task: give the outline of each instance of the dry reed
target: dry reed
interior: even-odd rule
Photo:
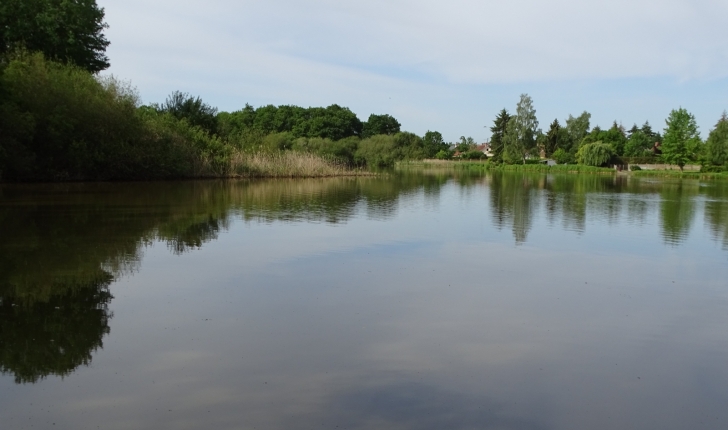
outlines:
[[[230,177],[285,177],[292,178],[315,177],[352,176],[370,175],[369,172],[350,168],[346,164],[335,159],[327,158],[313,154],[294,151],[286,151],[275,153],[253,153],[237,152],[230,157]]]

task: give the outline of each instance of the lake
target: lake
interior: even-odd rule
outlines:
[[[588,175],[461,174],[439,171],[369,178],[104,184],[0,185],[0,417],[3,429],[645,429],[728,428],[728,182]]]

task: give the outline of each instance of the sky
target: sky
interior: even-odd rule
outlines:
[[[521,93],[530,94],[542,129],[547,130],[555,118],[563,124],[566,118],[588,110],[592,115],[592,126],[610,127],[614,120],[628,128],[648,121],[660,131],[670,110],[682,107],[694,114],[704,139],[728,105],[728,1],[724,0],[513,0],[509,1],[473,0],[432,1],[428,0],[154,0],[96,0],[105,10],[111,67],[107,72],[135,85],[144,103],[162,102],[176,89],[194,95],[223,111],[234,111],[250,105],[347,106],[364,121],[372,114],[389,114],[398,119],[404,129],[421,135],[430,130],[440,131],[448,142],[469,135],[480,141],[488,140],[493,120],[502,107],[514,112]]]

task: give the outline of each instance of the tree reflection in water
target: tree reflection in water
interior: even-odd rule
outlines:
[[[83,184],[20,186],[0,186],[0,371],[13,375],[17,383],[31,383],[52,375],[64,376],[89,363],[95,350],[103,346],[103,337],[109,333],[111,295],[108,288],[114,279],[138,269],[145,246],[155,242],[165,242],[173,253],[185,253],[217,238],[236,218],[248,222],[307,222],[344,223],[358,215],[377,220],[395,217],[403,201],[422,195],[427,206],[437,206],[444,185],[457,186],[463,199],[471,199],[481,189],[487,190],[490,220],[497,229],[511,228],[516,245],[526,242],[537,218],[544,217],[552,226],[561,222],[563,229],[583,233],[590,218],[613,224],[624,217],[632,223],[659,223],[664,241],[675,246],[683,242],[696,219],[696,199],[704,199],[704,222],[714,239],[728,249],[728,184],[719,181],[703,184],[696,181],[664,181],[612,175],[553,175],[494,172],[472,174],[442,171],[395,174],[374,178],[349,178],[255,181],[216,181],[134,184]]]
[[[0,300],[0,372],[14,375],[16,383],[34,383],[50,375],[66,376],[82,365],[88,365],[91,361],[93,352],[103,346],[102,338],[110,332],[109,323],[112,315],[108,307],[112,297],[108,289],[112,277],[108,276],[101,276],[87,285],[57,286],[62,292],[55,294],[46,301],[32,302],[5,297]]]

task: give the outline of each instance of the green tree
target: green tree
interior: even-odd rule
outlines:
[[[363,124],[362,138],[365,138],[380,134],[389,135],[393,135],[400,132],[401,124],[393,117],[387,114],[379,115],[371,114],[367,122]]]
[[[109,43],[102,31],[109,27],[104,21],[104,9],[98,7],[95,0],[3,0],[0,4],[0,55],[6,55],[13,50],[20,48],[42,52],[46,58],[63,62],[70,62],[90,72],[95,73],[108,68],[109,62],[105,52]]]
[[[599,167],[604,166],[611,158],[615,154],[612,145],[599,141],[591,143],[586,143],[580,147],[576,155],[578,163],[583,165]]]
[[[493,126],[490,129],[492,133],[490,142],[491,144],[491,151],[493,154],[490,161],[497,162],[503,162],[504,143],[503,139],[506,132],[508,124],[511,118],[511,116],[504,107],[499,113],[493,122]]]
[[[633,157],[649,156],[652,155],[651,149],[652,149],[655,142],[662,140],[658,133],[654,133],[649,123],[650,122],[645,122],[641,128],[637,128],[636,123],[629,131],[629,135],[626,142],[623,155]]]
[[[543,147],[546,157],[551,157],[554,152],[560,147],[560,141],[563,134],[561,131],[561,126],[556,118],[551,124],[549,130],[546,134],[543,140]]]
[[[300,120],[297,122],[292,131],[295,137],[319,137],[337,140],[347,137],[354,136],[360,136],[362,132],[362,123],[350,109],[335,104],[325,108],[317,107],[309,108],[302,112]]]
[[[710,133],[706,143],[707,161],[714,165],[726,165],[728,162],[728,117],[726,112],[724,111],[721,117],[716,124],[715,128]]]
[[[516,108],[516,115],[511,118],[508,125],[504,140],[505,146],[505,153],[511,161],[520,160],[525,164],[526,156],[535,149],[535,141],[538,125],[538,121],[536,117],[536,111],[533,107],[533,103],[531,97],[526,94],[522,94]]]
[[[581,142],[587,135],[590,129],[590,122],[591,114],[585,111],[577,117],[570,115],[566,122],[566,124],[564,128],[566,132],[567,142],[565,142],[564,149],[572,153],[575,153]]]
[[[424,147],[425,157],[430,158],[434,157],[441,151],[447,151],[448,145],[444,141],[442,136],[440,132],[434,131],[430,131],[428,130],[425,134],[423,138],[423,143]]]
[[[666,126],[661,149],[663,158],[667,163],[679,166],[680,170],[683,170],[684,165],[695,158],[702,142],[699,135],[697,124],[693,115],[683,108],[676,110],[673,109],[666,120]]]
[[[198,97],[193,97],[186,93],[175,91],[166,99],[165,103],[156,108],[161,112],[170,114],[178,119],[184,119],[188,121],[190,125],[197,126],[211,133],[217,132],[217,109],[205,103]]]
[[[627,138],[622,127],[618,125],[615,120],[611,128],[607,130],[603,130],[597,126],[588,135],[583,138],[578,147],[588,143],[601,142],[611,145],[617,155],[623,155],[625,146],[627,142]]]

